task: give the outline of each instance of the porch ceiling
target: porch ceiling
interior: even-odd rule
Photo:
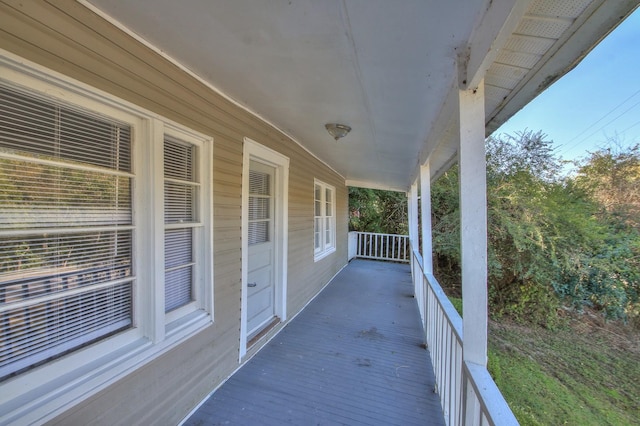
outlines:
[[[521,0],[444,1],[436,0],[271,0],[265,3],[252,0],[217,1],[203,0],[88,0],[92,5],[184,66],[230,98],[278,127],[346,178],[348,184],[405,191],[416,176],[418,166],[429,157],[434,176],[454,161],[457,149],[457,55],[470,49],[467,73],[470,83],[485,72],[487,133],[491,132],[561,75],[567,72],[607,33],[638,4],[638,0]],[[330,121],[351,125],[353,132],[336,143],[327,133],[323,126]]]

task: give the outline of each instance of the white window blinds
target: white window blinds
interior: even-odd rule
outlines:
[[[322,223],[322,188],[320,184],[316,183],[314,186],[314,227],[314,250],[317,251],[322,248],[322,237],[321,233],[323,228]]]
[[[333,203],[332,199],[333,191],[329,188],[325,188],[325,237],[324,242],[325,248],[330,248],[333,244],[332,238],[333,228],[332,224],[333,222]]]
[[[196,205],[198,205],[199,187],[196,177],[196,147],[188,143],[166,135],[164,142],[164,174],[165,178],[164,193],[165,241],[165,312],[171,311],[187,304],[193,300],[194,262],[194,234],[201,226],[198,222]]]
[[[131,326],[133,315],[132,307],[133,275],[132,271],[131,132],[129,125],[39,96],[0,85],[0,377],[5,377]]]
[[[272,203],[272,177],[270,173],[257,170],[250,170],[249,175],[249,208],[248,231],[248,244],[252,245],[271,241],[271,237],[270,232],[273,218],[271,213]]]

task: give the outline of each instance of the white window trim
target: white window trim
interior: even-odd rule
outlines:
[[[141,367],[212,324],[213,320],[213,212],[212,185],[213,139],[185,128],[178,124],[99,90],[0,49],[0,74],[2,80],[17,87],[21,86],[59,100],[105,114],[131,124],[133,141],[132,148],[134,179],[134,268],[135,272],[133,327],[6,380],[0,383],[0,424],[16,422],[28,424],[46,422]],[[197,254],[202,266],[195,287],[196,301],[178,317],[164,315],[164,271],[162,262],[153,262],[158,246],[163,250],[164,225],[162,217],[148,220],[148,209],[140,208],[153,200],[153,211],[163,211],[162,198],[156,195],[163,193],[163,166],[161,161],[163,145],[162,140],[165,131],[194,142],[200,147],[199,164],[202,194],[199,212],[204,229]]]
[[[154,183],[156,194],[154,199],[156,211],[164,211],[164,171],[163,167],[164,159],[163,153],[164,135],[169,135],[195,146],[198,151],[195,167],[198,175],[200,197],[197,207],[197,215],[198,221],[191,225],[199,229],[194,237],[193,245],[199,249],[194,251],[194,262],[199,266],[194,272],[194,296],[195,300],[173,311],[166,313],[162,310],[157,310],[156,314],[161,323],[165,324],[164,333],[175,333],[183,318],[196,312],[201,311],[213,313],[213,289],[205,284],[213,282],[212,258],[213,248],[213,235],[211,226],[213,222],[212,193],[212,168],[213,160],[211,145],[211,139],[185,129],[181,127],[157,120],[153,122],[156,128],[154,140],[154,155],[158,158],[153,162],[156,166]],[[155,259],[164,259],[164,235],[166,227],[164,221],[156,220],[154,233],[155,239]],[[156,272],[156,290],[155,295],[159,298],[158,305],[164,306],[164,269],[162,263],[157,262],[156,267],[161,270]],[[156,327],[156,341],[163,338],[162,333],[163,327]]]
[[[315,247],[315,235],[313,236],[314,258],[314,263],[328,256],[336,251],[336,191],[335,187],[320,180],[314,178],[313,195],[314,193],[313,199],[314,235],[315,233],[315,188],[318,184],[322,189],[322,210],[324,213],[326,199],[325,198],[327,189],[331,190],[333,199],[331,205],[331,244],[326,244],[325,239],[325,219],[327,218],[326,214],[322,215],[322,228],[320,232],[321,240],[321,247],[317,249]]]

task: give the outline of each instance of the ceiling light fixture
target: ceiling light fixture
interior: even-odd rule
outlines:
[[[341,138],[345,136],[351,131],[351,127],[343,124],[333,123],[327,123],[325,126],[328,132],[336,141]]]

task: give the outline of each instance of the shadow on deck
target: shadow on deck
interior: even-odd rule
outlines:
[[[279,425],[283,424],[314,425],[346,424],[351,425],[445,425],[438,397],[434,392],[434,377],[428,352],[421,346],[424,341],[417,305],[414,298],[409,265],[360,260],[354,260],[334,278],[325,290],[252,359],[215,392],[184,424],[189,425]]]

